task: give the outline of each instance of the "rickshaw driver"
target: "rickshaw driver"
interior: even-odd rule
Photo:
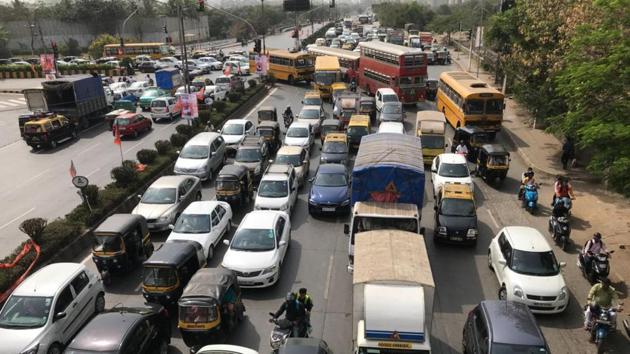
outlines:
[[[237,300],[237,295],[233,287],[231,285],[226,291],[223,296],[222,302],[225,304],[224,311],[227,316],[228,322],[229,320],[228,326],[231,330],[235,324],[234,318],[235,310],[235,304]]]

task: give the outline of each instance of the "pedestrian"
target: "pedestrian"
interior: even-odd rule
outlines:
[[[573,161],[575,157],[575,148],[573,140],[571,137],[566,137],[565,143],[564,143],[562,147],[562,151],[561,160],[563,167],[565,170],[569,168],[573,165]]]
[[[146,75],[147,81],[149,86],[153,86],[154,85],[154,81],[153,80],[150,76],[149,74]]]

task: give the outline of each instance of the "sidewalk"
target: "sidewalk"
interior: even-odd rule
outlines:
[[[509,142],[523,160],[536,171],[539,176],[550,180],[557,175],[567,175],[571,177],[577,200],[573,203],[572,218],[573,231],[571,236],[575,245],[581,247],[595,231],[602,233],[608,249],[616,251],[611,261],[611,277],[618,291],[622,292],[625,298],[628,294],[626,281],[630,281],[630,201],[617,194],[605,190],[592,175],[580,167],[563,171],[560,159],[562,143],[557,137],[540,129],[532,129],[533,119],[526,109],[510,97],[505,99],[506,107],[504,112],[503,131]],[[454,63],[464,71],[468,68],[469,56],[464,52],[451,52]],[[490,73],[480,69],[479,79],[501,90]],[[477,65],[474,56],[471,67],[471,74],[475,77]]]

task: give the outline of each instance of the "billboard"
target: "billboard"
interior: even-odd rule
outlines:
[[[179,99],[182,110],[181,115],[183,119],[193,120],[192,119],[198,118],[198,110],[197,99],[196,94],[192,93],[190,94],[183,94],[179,96]]]

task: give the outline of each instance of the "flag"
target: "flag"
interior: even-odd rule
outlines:
[[[121,140],[120,131],[118,126],[116,126],[115,131],[115,135],[114,144],[119,145],[121,145]]]
[[[71,159],[71,163],[70,167],[69,172],[72,178],[76,177],[77,173],[77,172],[72,160]]]
[[[224,75],[228,76],[229,75],[231,74],[231,65],[227,65],[225,69],[224,70]]]

